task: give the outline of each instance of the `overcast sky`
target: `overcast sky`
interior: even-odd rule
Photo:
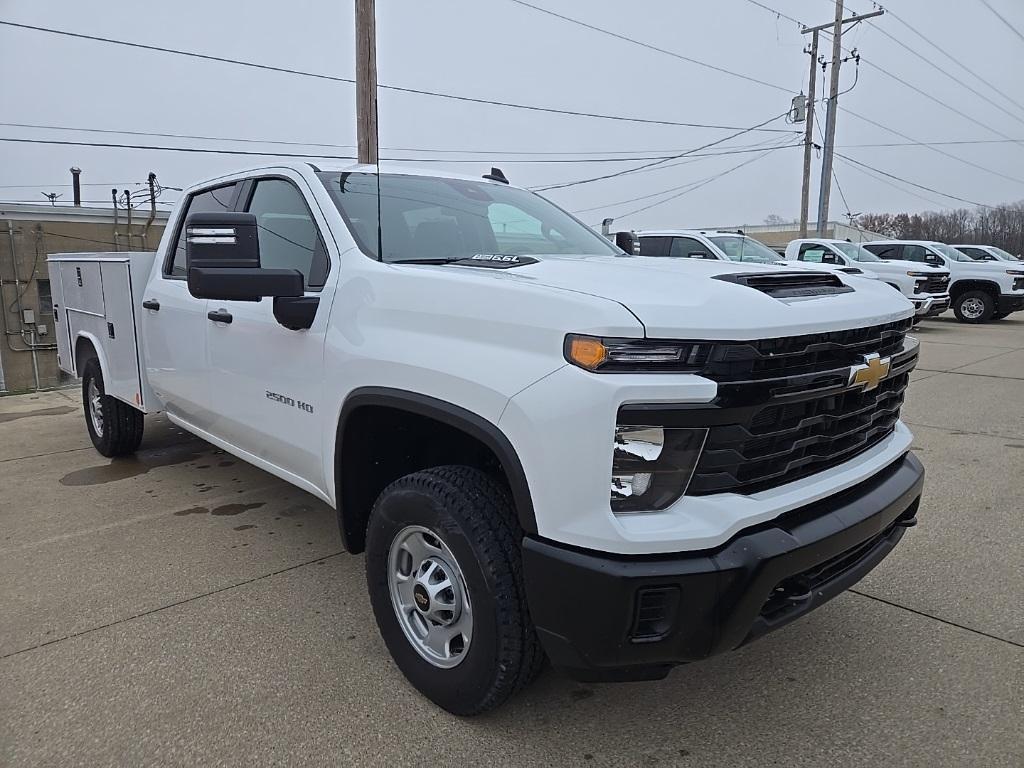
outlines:
[[[379,82],[385,84],[519,103],[651,119],[747,127],[782,113],[806,84],[809,61],[798,26],[744,0],[687,1],[529,0],[535,5],[782,88],[749,82],[564,21],[506,0],[377,0]],[[863,53],[858,82],[840,106],[921,142],[996,141],[937,147],[966,163],[922,146],[856,147],[907,140],[845,112],[840,112],[836,151],[896,176],[968,200],[991,204],[1024,199],[1024,42],[980,1],[892,0],[877,25],[862,23],[844,37],[844,45]],[[0,71],[4,72],[0,120],[7,123],[350,145],[355,143],[354,86],[0,26]],[[422,150],[450,150],[479,158],[470,163],[439,163],[441,167],[476,175],[498,164],[515,184],[534,186],[563,183],[636,167],[641,160],[612,163],[521,163],[521,157],[567,159],[573,153],[678,154],[725,137],[736,131],[645,124],[549,114],[384,91],[380,95],[380,143],[384,157],[440,157]],[[107,0],[101,3],[0,0],[0,19],[345,77],[354,76],[352,0],[142,3]],[[544,193],[591,224],[612,215],[623,228],[760,224],[771,213],[791,219],[799,214],[802,149],[794,148],[712,157]],[[181,186],[232,169],[266,163],[271,158],[0,142],[0,200],[43,200],[40,190],[70,193],[68,167],[81,166],[88,200],[109,200],[109,187],[144,181],[150,169],[167,186]],[[935,193],[884,180],[837,159],[836,175],[853,212],[921,211],[962,205]],[[2,137],[352,155],[354,148],[301,147],[0,126]],[[808,25],[828,22],[835,12],[832,0],[760,0]],[[797,134],[750,132],[707,151],[800,142]],[[631,200],[713,177],[749,159],[751,163],[659,206],[622,218],[626,213],[670,195]],[[1024,1],[988,0],[1018,31],[1024,31]],[[966,89],[881,34],[882,29],[971,86]],[[889,72],[966,116],[960,116],[884,74]],[[847,9],[863,13],[874,9],[869,0],[851,0]],[[842,67],[843,89],[855,83],[853,62]],[[848,209],[833,189],[832,219]],[[813,219],[819,159],[814,157]],[[779,120],[766,127],[803,130]],[[940,47],[933,49],[900,19]],[[957,61],[984,78],[983,83],[959,67]]]

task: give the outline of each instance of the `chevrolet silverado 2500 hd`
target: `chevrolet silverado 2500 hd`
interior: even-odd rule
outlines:
[[[918,262],[880,258],[862,246],[848,241],[820,238],[794,239],[787,245],[785,256],[787,263],[804,262],[816,264],[831,263],[837,265],[862,268],[873,272],[883,281],[899,291],[913,303],[917,318],[933,317],[947,310],[950,304],[949,292],[950,274],[949,270],[935,265]]]
[[[1024,267],[1000,261],[978,261],[945,244],[931,241],[875,241],[863,244],[865,248],[885,260],[896,259],[941,267],[949,271],[951,276],[949,290],[952,308],[958,320],[965,323],[983,323],[1004,318],[1013,312],[1024,310]]]
[[[81,377],[87,427],[97,450],[110,457],[140,446],[144,413],[165,412],[173,423],[335,506],[345,548],[366,554],[367,584],[377,625],[397,665],[418,690],[452,713],[475,714],[498,704],[536,675],[544,658],[582,680],[633,680],[663,677],[672,666],[726,652],[798,618],[848,588],[886,557],[916,520],[924,473],[898,414],[918,352],[909,302],[883,284],[720,260],[648,259],[630,256],[546,200],[490,174],[483,179],[411,172],[378,174],[373,165],[323,170],[307,164],[286,164],[222,176],[186,189],[155,254],[68,254],[50,259],[61,366]]]

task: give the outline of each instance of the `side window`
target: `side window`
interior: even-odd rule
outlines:
[[[817,263],[821,263],[826,252],[823,246],[815,244],[805,244],[800,247],[798,259],[802,261]]]
[[[260,249],[261,266],[267,268],[288,268],[297,269],[303,274],[307,288],[323,287],[329,267],[327,254],[315,222],[299,190],[291,183],[282,179],[262,179],[257,181],[247,211],[255,215]]]
[[[897,244],[865,244],[865,249],[883,259],[900,259],[900,250],[901,246]]]
[[[699,241],[694,238],[686,237],[675,237],[672,241],[670,255],[676,257],[699,258],[711,259],[715,258],[708,249]]]
[[[640,256],[669,256],[671,249],[671,237],[656,236],[640,237]]]
[[[233,183],[192,195],[187,204],[181,220],[172,259],[164,264],[164,275],[170,277],[185,278],[187,274],[186,264],[185,233],[184,222],[191,213],[209,213],[231,211],[237,185]]]
[[[919,245],[904,245],[903,250],[902,259],[916,262],[935,261],[934,257],[929,258],[930,255],[927,249]]]

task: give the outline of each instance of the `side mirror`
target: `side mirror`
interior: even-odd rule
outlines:
[[[304,292],[304,278],[300,271],[293,269],[261,269],[256,217],[248,213],[219,212],[191,214],[185,221],[187,281],[190,294],[195,298],[244,301],[258,301],[263,297],[302,297]]]

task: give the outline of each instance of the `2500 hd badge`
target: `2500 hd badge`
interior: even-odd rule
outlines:
[[[267,399],[283,404],[292,406],[311,414],[314,410],[312,405],[301,401],[297,401],[291,397],[267,390],[266,395]]]

